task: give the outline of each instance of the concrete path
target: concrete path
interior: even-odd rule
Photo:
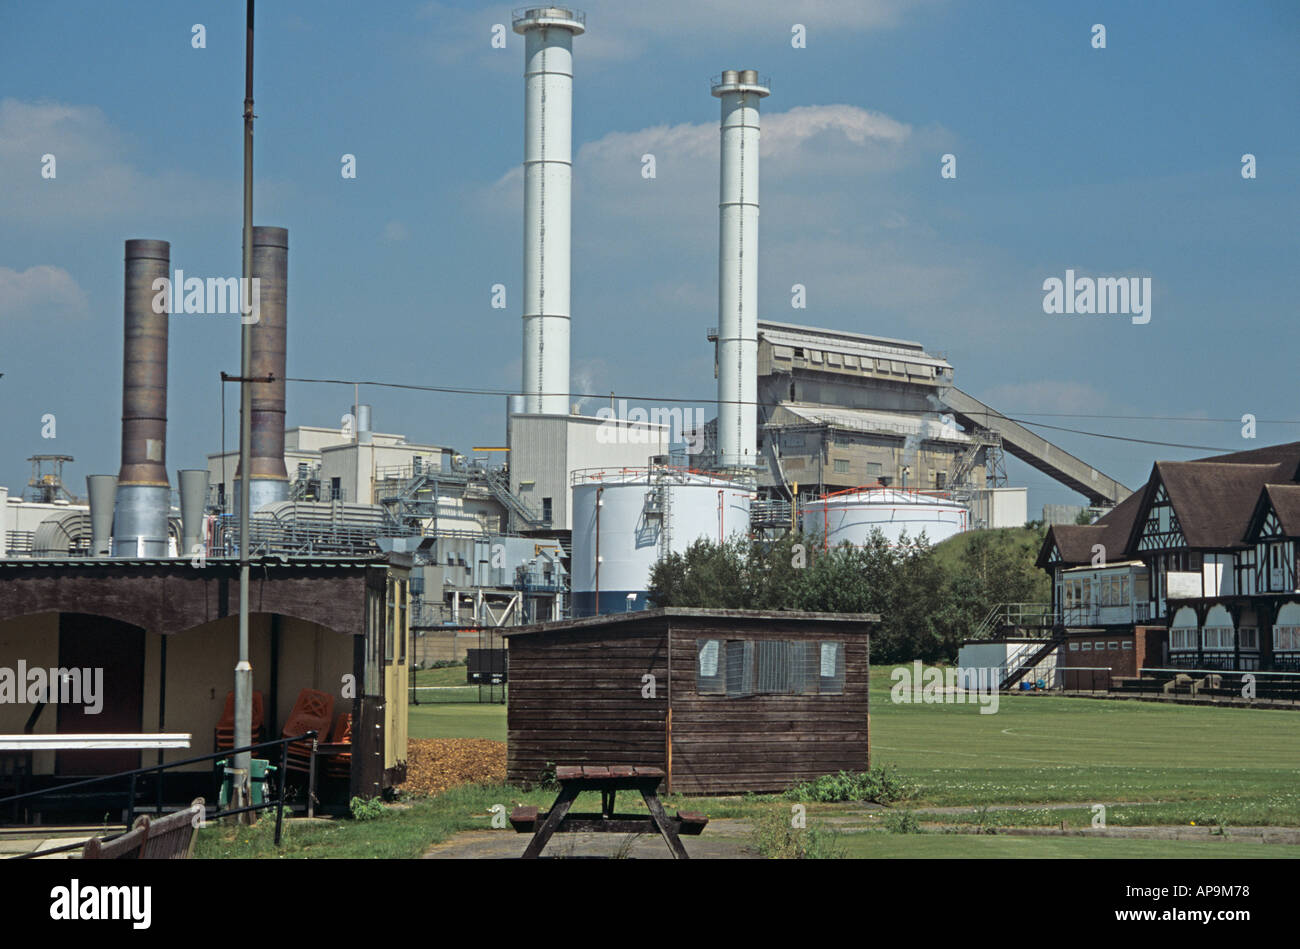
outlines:
[[[0,836],[0,859],[7,858],[70,844],[82,844],[93,835],[84,834],[80,835],[55,837],[42,836],[20,837]],[[78,849],[40,857],[34,859],[61,859],[80,858],[82,850]]]
[[[637,836],[599,833],[556,833],[543,851],[542,858],[566,858],[615,857],[621,853],[632,859],[673,859],[666,843],[658,834]],[[530,838],[511,829],[463,832],[433,846],[423,855],[427,859],[515,859],[521,856]],[[749,824],[741,820],[711,820],[700,836],[680,838],[689,856],[694,859],[745,859],[759,856],[748,847]]]

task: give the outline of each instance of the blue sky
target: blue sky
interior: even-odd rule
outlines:
[[[682,398],[707,406],[715,391],[706,329],[716,324],[718,106],[707,79],[725,68],[755,68],[773,78],[764,107],[759,317],[918,340],[953,361],[958,386],[1011,415],[1087,431],[1236,450],[1300,438],[1295,403],[1297,262],[1300,4],[823,1],[814,3],[664,0],[655,4],[586,3],[588,33],[574,40],[573,389]],[[509,22],[510,7],[495,4],[262,2],[257,23],[255,220],[290,228],[289,375],[504,389],[520,384],[522,37],[492,49],[492,24]],[[84,475],[119,467],[123,240],[142,236],[172,241],[172,266],[200,276],[240,272],[242,2],[0,4],[0,482],[19,492],[33,452],[72,454],[71,486],[84,493]],[[220,371],[238,370],[238,322],[178,314],[171,324],[168,468],[199,466],[220,441]],[[377,429],[459,448],[504,441],[504,398],[368,389]],[[1152,320],[1044,314],[1042,282],[1069,269],[1093,276],[1151,276]],[[1042,433],[1133,487],[1157,458],[1184,459],[1208,453],[1046,431]],[[290,384],[288,424],[336,424],[352,399],[350,387]],[[1009,460],[1012,482],[1030,485],[1030,510],[1079,498],[1026,466]],[[1240,422],[1145,421],[1053,417],[1034,413],[1260,420],[1256,441],[1243,440]],[[807,310],[790,309],[793,283],[807,286]],[[957,179],[940,178],[942,154],[957,155]],[[508,309],[490,308],[490,287],[507,286]],[[340,177],[342,154],[357,156],[357,179]],[[657,178],[642,179],[640,156],[656,154]],[[1242,179],[1242,154],[1256,155],[1258,178]],[[40,177],[44,153],[56,154],[57,179]],[[57,416],[56,439],[41,439],[43,414]],[[237,394],[230,389],[227,436],[233,445]],[[791,47],[792,24],[806,26],[807,48]],[[1106,49],[1092,48],[1092,24],[1106,25]],[[206,26],[206,49],[191,48],[194,23]]]

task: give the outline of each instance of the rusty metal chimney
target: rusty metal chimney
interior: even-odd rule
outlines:
[[[287,332],[287,271],[288,231],[283,227],[260,226],[253,229],[252,275],[260,287],[259,321],[251,326],[252,363],[250,372],[254,378],[274,377],[271,383],[253,383],[252,396],[250,463],[250,511],[255,511],[269,504],[288,499],[288,476],[284,458]],[[236,505],[242,488],[242,472],[237,470],[235,490]]]
[[[118,478],[113,525],[113,555],[123,557],[168,557],[170,489],[165,462],[167,392],[169,295],[159,288],[170,286],[170,246],[168,241],[138,239],[125,241],[123,400],[121,466]]]

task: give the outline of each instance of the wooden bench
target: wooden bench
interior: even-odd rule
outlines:
[[[82,859],[188,859],[192,854],[195,841],[194,829],[202,822],[206,810],[204,798],[195,799],[189,807],[160,818],[138,817],[129,832],[112,839],[90,838],[83,847]]]
[[[656,767],[632,766],[562,766],[556,768],[556,777],[562,788],[550,811],[542,814],[536,806],[518,806],[511,812],[510,823],[517,832],[534,834],[522,856],[536,859],[555,832],[660,833],[676,859],[689,859],[678,835],[699,836],[707,823],[707,816],[694,812],[679,812],[673,817],[666,816],[656,791],[664,776],[664,771]],[[635,790],[640,792],[649,812],[648,816],[618,814],[613,811],[618,790]],[[600,791],[602,799],[601,813],[569,813],[573,802],[582,791]]]

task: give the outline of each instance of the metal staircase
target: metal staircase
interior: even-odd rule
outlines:
[[[550,527],[550,523],[527,506],[524,501],[512,492],[509,487],[508,477],[502,469],[483,469],[484,482],[493,496],[505,507],[524,529],[544,529]]]
[[[1004,690],[1012,687],[1043,661],[1064,642],[1065,630],[1050,603],[1034,602],[998,604],[991,608],[975,631],[973,639],[1005,640],[1010,638],[1027,639],[1044,639],[1043,644],[1023,659],[1019,658],[1005,668],[1000,688]]]
[[[1009,667],[1000,684],[1000,690],[1006,690],[1012,687],[1028,673],[1035,668],[1065,641],[1064,631],[1061,630],[1023,661],[1014,666]]]

